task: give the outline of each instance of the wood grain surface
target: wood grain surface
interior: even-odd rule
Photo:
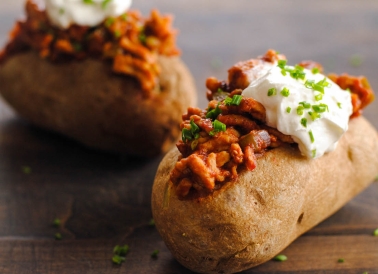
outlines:
[[[154,227],[148,226],[151,217],[150,202],[151,188],[156,168],[162,156],[146,161],[111,155],[89,150],[66,138],[37,128],[18,117],[2,100],[0,106],[0,273],[163,273],[191,273],[176,262],[166,248]],[[367,75],[373,88],[378,89],[378,1],[368,1],[336,0],[332,1],[270,0],[261,1],[239,0],[235,1],[195,0],[191,1],[142,0],[133,2],[133,8],[141,10],[145,15],[155,6],[164,13],[175,14],[175,25],[180,31],[178,43],[183,52],[182,56],[195,77],[200,99],[199,106],[206,106],[204,81],[210,76],[226,79],[227,69],[236,62],[263,54],[268,48],[273,48],[285,54],[291,64],[306,59],[312,59],[323,64],[327,72]],[[378,183],[376,182],[331,217],[298,239],[281,253],[289,256],[286,262],[271,261],[243,273],[378,273],[378,238],[371,235],[378,226]],[[0,46],[4,45],[15,19],[22,17],[23,0],[1,0],[0,5]],[[113,247],[118,244],[128,244],[131,249],[122,266],[114,266],[111,261]],[[363,114],[378,128],[378,103],[376,100]],[[54,218],[61,218],[62,226],[57,229],[51,225]],[[151,258],[151,254],[156,248],[160,251],[157,258]],[[54,240],[54,236],[59,231],[63,237],[61,241]],[[343,264],[337,261],[343,257]]]

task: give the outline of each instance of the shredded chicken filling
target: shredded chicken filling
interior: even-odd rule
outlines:
[[[278,55],[274,50],[269,50],[266,54],[258,59],[254,59],[238,63],[229,69],[229,78],[228,82],[209,77],[206,82],[209,104],[206,110],[191,107],[183,117],[181,128],[183,132],[183,138],[176,144],[181,156],[170,174],[170,179],[176,189],[176,193],[180,198],[204,196],[210,194],[219,189],[226,183],[236,180],[241,169],[252,170],[256,168],[258,159],[269,149],[273,149],[284,144],[294,144],[293,138],[283,134],[276,129],[267,126],[265,122],[266,112],[264,106],[252,98],[241,97],[242,90],[250,84],[250,69],[266,62],[273,64],[282,59],[286,58],[282,55]],[[355,117],[361,114],[362,108],[369,104],[373,99],[374,95],[365,77],[357,77],[345,75],[338,76],[331,73],[330,78],[343,89],[349,88],[352,94],[353,113],[350,117]],[[322,71],[321,65],[311,61],[303,61],[299,65],[305,68],[311,69],[315,67]],[[240,100],[236,105],[229,102],[236,96],[240,96]],[[217,121],[221,122],[226,127],[217,129]]]
[[[66,29],[59,29],[51,24],[45,11],[39,10],[38,6],[30,0],[26,4],[26,20],[18,21],[10,34],[10,41],[0,55],[0,63],[4,62],[6,58],[24,50],[33,49],[39,53],[40,57],[56,62],[79,60],[89,57],[106,59],[112,61],[112,68],[115,73],[128,75],[136,78],[140,84],[145,97],[150,97],[158,85],[157,81],[160,70],[157,60],[158,55],[164,55],[169,56],[178,55],[179,51],[176,46],[176,30],[172,29],[172,16],[161,16],[156,9],[151,12],[150,18],[145,19],[136,11],[130,11],[116,18],[109,18],[95,28],[83,26],[73,25]]]

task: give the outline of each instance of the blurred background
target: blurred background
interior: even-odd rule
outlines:
[[[263,54],[267,49],[272,48],[286,55],[291,65],[303,60],[310,59],[322,63],[326,72],[347,73],[354,75],[366,75],[374,88],[378,91],[378,0],[335,0],[331,1],[321,0],[317,1],[287,0],[283,1],[275,0],[254,1],[248,0],[224,1],[209,0],[205,1],[201,0],[186,1],[182,0],[133,0],[132,9],[139,9],[146,17],[152,8],[157,8],[163,13],[170,13],[175,16],[174,25],[179,31],[178,44],[182,51],[182,57],[192,72],[199,92],[200,106],[206,106],[204,80],[210,76],[215,76],[221,79],[226,79],[228,68],[238,61],[245,60]],[[1,0],[0,5],[0,46],[4,45],[9,31],[16,19],[22,18],[24,0]]]

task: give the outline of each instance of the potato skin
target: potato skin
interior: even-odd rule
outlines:
[[[111,65],[101,60],[89,59],[58,64],[43,60],[32,50],[9,57],[0,67],[0,92],[5,99],[19,114],[38,126],[61,133],[80,142],[89,147],[107,151],[145,157],[150,157],[169,150],[178,138],[180,131],[181,114],[186,111],[188,106],[194,106],[197,100],[194,82],[190,73],[179,57],[159,57],[159,63],[161,67],[161,73],[159,77],[160,93],[151,99],[144,99],[138,83],[134,78],[123,75],[116,75],[111,72]]]
[[[169,175],[180,153],[174,149],[168,153],[159,166],[153,187],[152,200],[152,210],[157,229],[175,258],[184,266],[199,273],[234,273],[250,268],[271,259],[302,234],[332,214],[371,183],[378,173],[378,136],[374,129],[363,117],[351,119],[348,131],[341,139],[335,151],[315,160],[309,160],[301,156],[297,147],[284,146],[268,152],[258,160],[257,168],[251,172],[242,172],[236,182],[227,184],[213,195],[199,200],[179,200],[169,182]]]

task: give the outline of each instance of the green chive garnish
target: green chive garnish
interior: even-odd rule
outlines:
[[[314,143],[315,140],[311,129],[309,132],[309,134],[311,142],[312,143]]]
[[[307,119],[306,118],[302,118],[301,121],[301,123],[306,129],[307,125]]]
[[[154,250],[151,255],[152,258],[157,258],[159,253],[159,250]]]
[[[61,224],[61,220],[59,218],[55,218],[53,221],[53,226],[55,227],[59,227]]]
[[[281,95],[285,97],[288,97],[290,94],[289,88],[288,90],[286,87],[284,87],[281,92]]]
[[[146,42],[147,37],[146,36],[144,33],[140,33],[138,37],[140,42],[143,44],[147,43]]]
[[[315,120],[320,118],[321,117],[320,114],[319,114],[315,112],[308,112],[308,113],[313,121],[315,121]]]
[[[105,22],[105,26],[108,27],[110,27],[115,21],[115,19],[111,17],[109,17]]]
[[[319,73],[319,71],[320,73],[319,68],[315,67],[312,69],[312,73],[315,74]]]
[[[22,172],[25,174],[31,174],[32,170],[31,167],[27,166],[22,166]]]
[[[222,131],[226,131],[226,125],[221,122],[217,120],[213,120],[215,121],[212,124],[214,129],[210,132],[209,133],[210,136],[214,136],[217,133]]]
[[[112,0],[104,0],[102,3],[102,9],[106,9],[108,5]]]
[[[155,226],[155,222],[154,219],[150,219],[149,223],[147,224],[150,226]]]
[[[278,60],[278,65],[276,65],[282,69],[284,69],[286,65],[287,61],[288,60]]]
[[[268,91],[267,95],[270,96],[272,96],[277,94],[276,89],[277,88],[270,88]]]
[[[62,236],[61,233],[56,233],[55,235],[55,239],[58,240],[62,240]]]
[[[93,4],[93,0],[81,0],[84,2],[82,3],[89,4]]]
[[[338,261],[339,263],[343,263],[345,260],[343,258],[339,258]]]
[[[115,264],[120,265],[124,260],[125,262],[125,257],[122,257],[118,255],[114,255],[112,258],[112,262]]]
[[[207,118],[211,118],[209,119],[215,120],[220,113],[221,115],[221,109],[220,111],[219,104],[221,103],[218,103],[215,109],[213,109],[207,112],[206,117]]]
[[[127,21],[128,16],[127,16],[126,12],[125,14],[123,14],[122,13],[121,18],[123,21]]]
[[[291,111],[291,107],[287,107],[286,110],[287,113],[290,113]]]
[[[341,109],[342,109],[342,104],[339,102],[337,102],[337,106]]]
[[[304,107],[300,105],[300,106],[297,107],[297,114],[299,115],[303,115],[304,109]]]
[[[122,246],[116,245],[113,249],[113,254],[120,256],[125,257],[126,255],[129,251],[129,246],[127,245]]]
[[[316,154],[316,149],[313,149],[312,152],[312,158],[315,158]]]
[[[121,32],[118,30],[117,30],[114,32],[114,36],[117,38],[119,38],[121,36]]]
[[[373,234],[374,236],[378,236],[378,228],[374,230]]]
[[[322,100],[323,98],[323,94],[319,93],[320,94],[315,95],[315,100],[318,101]]]
[[[319,104],[321,105],[313,105],[312,108],[316,113],[322,113],[328,110],[328,106],[324,104]]]
[[[286,256],[282,254],[278,255],[275,257],[274,258],[275,261],[279,261],[282,262],[287,260],[288,259],[287,256]]]
[[[200,131],[199,127],[195,124],[193,118],[190,122],[191,129],[183,128],[182,131],[182,140],[185,142],[190,141],[194,139],[198,139],[199,137],[199,131]]]
[[[232,98],[228,97],[226,97],[224,101],[225,105],[233,105],[238,106],[240,103],[242,99],[242,96],[240,95],[234,95]]]
[[[303,101],[304,102],[300,102],[299,105],[301,105],[306,109],[307,109],[311,108],[311,104],[307,102]]]

